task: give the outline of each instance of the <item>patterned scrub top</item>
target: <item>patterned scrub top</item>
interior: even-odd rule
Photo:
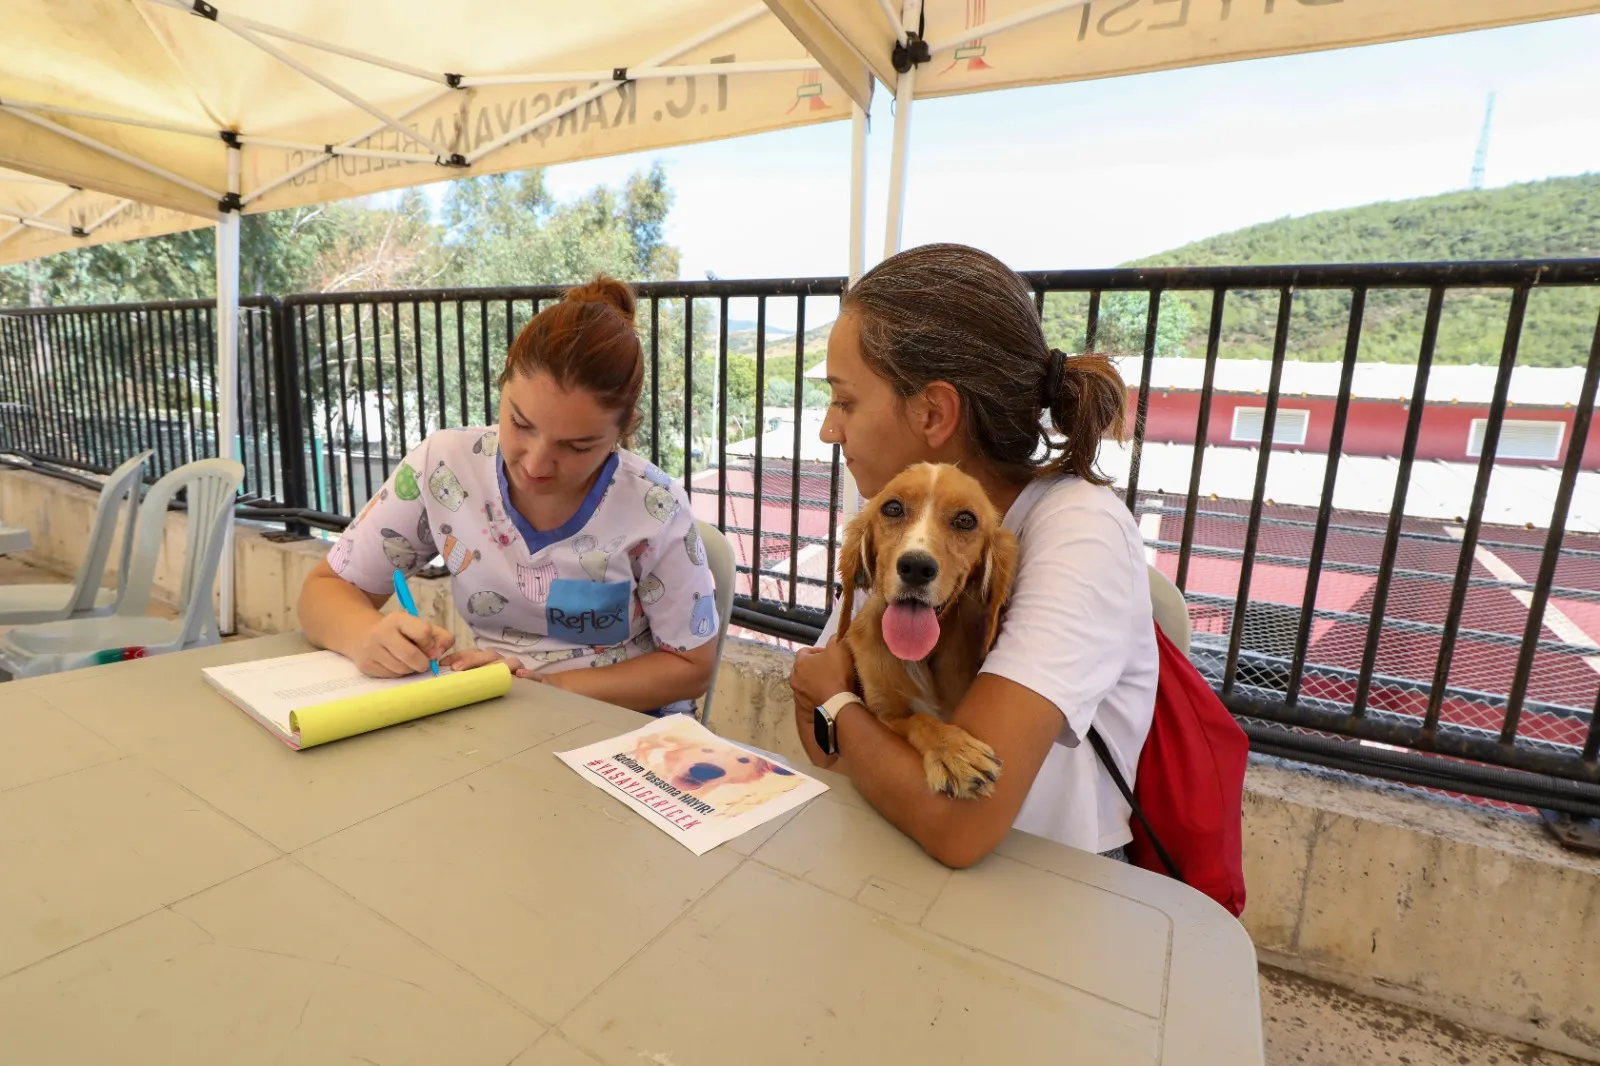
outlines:
[[[415,448],[329,551],[330,566],[341,578],[372,594],[391,593],[396,568],[411,577],[438,554],[453,576],[453,598],[479,644],[549,671],[613,664],[663,648],[686,652],[715,638],[718,628],[713,579],[686,495],[663,471],[628,450],[612,453],[576,514],[558,529],[539,532],[512,506],[495,428],[440,429]]]

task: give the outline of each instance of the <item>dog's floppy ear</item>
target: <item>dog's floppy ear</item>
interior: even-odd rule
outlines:
[[[852,619],[856,587],[868,587],[873,584],[872,566],[875,558],[875,512],[863,509],[848,525],[842,545],[839,567],[842,590],[838,631],[841,639],[848,629]]]
[[[979,581],[979,593],[986,603],[985,632],[982,647],[983,654],[987,655],[997,638],[1002,610],[1009,597],[1017,564],[1018,548],[1017,537],[1007,529],[999,528],[989,537],[985,547]]]

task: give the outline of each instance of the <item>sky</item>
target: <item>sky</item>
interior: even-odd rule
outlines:
[[[1467,186],[1489,92],[1497,95],[1486,177],[1490,186],[1600,170],[1600,15],[1442,38],[921,102],[913,114],[903,246],[950,239],[983,247],[1019,270],[1105,267],[1255,223],[1331,209],[1446,192]],[[850,126],[848,122],[554,167],[546,175],[557,196],[574,197],[601,183],[618,185],[633,171],[662,160],[676,196],[666,235],[682,250],[684,279],[842,275],[848,267]],[[894,101],[880,89],[874,104],[869,147],[868,264],[881,257]]]

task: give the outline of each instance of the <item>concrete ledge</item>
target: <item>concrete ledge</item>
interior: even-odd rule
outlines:
[[[1534,820],[1478,808],[1351,776],[1255,756],[1246,782],[1244,844],[1249,901],[1243,920],[1266,963],[1382,1000],[1420,1009],[1459,1024],[1600,1063],[1600,862],[1560,849]],[[787,683],[791,654],[757,641],[729,639],[719,676],[710,725],[724,735],[802,760]],[[236,538],[238,623],[243,630],[266,633],[296,628],[294,605],[301,581],[327,550],[322,540],[277,544],[242,524]],[[67,573],[76,568],[94,506],[94,494],[62,482],[23,472],[0,471],[0,514],[34,531],[33,561]],[[416,582],[418,612],[471,640],[452,604],[447,580]],[[186,518],[170,514],[157,586],[165,599],[176,599]]]

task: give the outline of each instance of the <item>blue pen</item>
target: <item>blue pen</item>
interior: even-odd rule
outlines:
[[[409,592],[404,573],[397,568],[394,572],[394,583],[395,593],[402,607],[413,617],[419,617],[415,604]],[[437,676],[439,672],[437,660],[430,660],[430,667],[433,674]]]

